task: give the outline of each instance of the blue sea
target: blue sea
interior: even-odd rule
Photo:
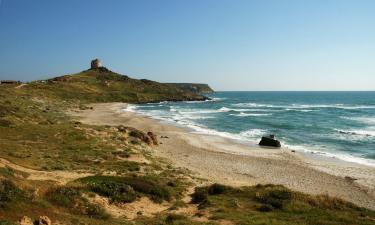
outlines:
[[[208,95],[213,100],[202,102],[167,102],[138,105],[131,105],[129,109],[144,114],[153,118],[190,128],[192,132],[221,136],[253,145],[258,143],[262,135],[273,134],[280,140],[283,146],[298,151],[312,153],[367,165],[375,166],[375,92],[218,92]]]

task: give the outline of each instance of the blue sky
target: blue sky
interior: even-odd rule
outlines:
[[[375,1],[317,0],[306,1],[276,0],[110,0],[103,1],[96,0],[0,0],[0,79],[31,80],[78,72],[88,68],[90,59],[97,57],[111,70],[137,78],[145,78],[163,82],[198,82],[209,83],[215,90],[375,90]]]

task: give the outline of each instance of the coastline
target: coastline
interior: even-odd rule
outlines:
[[[122,124],[146,131],[151,131],[157,134],[162,144],[154,148],[153,154],[158,157],[166,158],[176,166],[186,168],[193,172],[195,176],[201,178],[210,183],[215,182],[235,186],[254,185],[259,183],[263,184],[267,183],[280,184],[292,189],[310,194],[327,194],[334,197],[338,197],[364,207],[375,209],[375,168],[367,166],[335,159],[329,160],[323,160],[316,156],[310,157],[303,153],[292,153],[288,148],[276,149],[263,148],[255,146],[248,146],[222,137],[192,133],[186,129],[161,122],[138,113],[125,111],[126,103],[104,103],[102,104],[93,104],[93,110],[87,110],[72,114],[79,117],[80,122],[97,125],[117,125]],[[168,138],[160,138],[160,136],[168,136]]]

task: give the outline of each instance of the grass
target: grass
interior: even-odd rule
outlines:
[[[94,126],[82,124],[74,120],[64,113],[67,109],[80,110],[92,110],[86,103],[97,102],[124,101],[136,103],[166,100],[178,100],[205,99],[200,96],[172,85],[145,80],[137,80],[105,70],[88,70],[77,74],[60,77],[43,82],[33,82],[19,89],[9,86],[0,86],[0,157],[22,166],[40,170],[66,170],[90,172],[94,174],[106,174],[109,170],[118,176],[97,175],[79,179],[66,186],[58,186],[50,181],[33,181],[27,179],[28,174],[8,167],[0,168],[0,219],[0,224],[11,224],[25,214],[37,219],[40,215],[48,215],[51,219],[62,221],[68,224],[129,224],[127,220],[108,217],[102,208],[86,199],[85,195],[94,193],[107,198],[113,203],[129,203],[142,196],[146,196],[157,203],[168,202],[170,210],[186,207],[186,203],[180,200],[189,183],[182,177],[190,173],[181,169],[176,169],[157,159],[147,155],[150,164],[143,164],[126,160],[132,154],[146,154],[145,139],[146,133],[127,127]],[[224,220],[239,224],[374,224],[375,212],[358,207],[342,200],[324,195],[313,196],[295,192],[278,185],[259,185],[251,187],[234,188],[218,184],[196,188],[192,196],[192,203],[199,205],[199,212],[208,212],[201,215],[210,215],[208,223],[193,221],[192,216],[164,212],[149,218],[141,216],[134,221],[135,224],[218,224]]]
[[[137,196],[144,195],[149,197],[155,202],[161,203],[163,200],[170,201],[172,198],[172,194],[171,189],[168,185],[164,184],[149,176],[129,177],[102,176],[90,176],[78,180],[79,182],[87,185],[88,190],[89,190],[105,197],[109,197],[112,202],[131,202],[135,200]]]
[[[94,69],[96,70],[87,70],[80,73],[58,77],[48,80],[45,82],[33,82],[23,88],[35,94],[39,91],[50,98],[63,100],[68,99],[78,99],[83,102],[127,102],[134,103],[157,102],[168,100],[172,101],[193,100],[203,100],[207,98],[190,90],[179,87],[173,84],[165,84],[147,80],[143,80],[133,79],[129,77],[106,70]]]
[[[259,185],[250,187],[234,188],[222,185],[214,184],[214,185],[196,188],[192,196],[194,203],[200,204],[201,209],[207,210],[212,214],[211,219],[216,220],[226,219],[232,221],[236,224],[325,224],[374,224],[375,212],[362,208],[358,207],[351,203],[336,198],[332,198],[324,195],[314,196],[292,191],[280,185]]]
[[[53,204],[66,208],[70,211],[74,213],[102,219],[108,219],[109,216],[104,210],[101,206],[91,203],[87,199],[83,198],[80,189],[75,187],[63,186],[58,187],[53,187],[48,190],[45,195],[47,200]]]
[[[12,203],[26,199],[27,197],[26,193],[19,188],[11,181],[6,179],[7,180],[1,180],[0,183],[0,208],[8,208],[11,204]]]

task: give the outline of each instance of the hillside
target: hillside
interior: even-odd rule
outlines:
[[[184,90],[190,91],[194,93],[201,94],[213,93],[214,91],[208,84],[194,83],[170,83],[168,84],[174,85]]]
[[[61,76],[46,80],[32,82],[24,87],[27,91],[37,94],[41,94],[62,100],[73,99],[88,102],[117,102],[140,103],[167,101],[174,101],[205,100],[208,98],[193,91],[185,89],[173,84],[166,84],[144,79],[134,79],[127,76],[116,73],[109,70],[104,67],[91,69],[75,74]]]
[[[104,68],[98,68],[71,75],[67,75],[43,81],[37,81],[26,84],[14,84],[0,85],[0,224],[15,225],[22,217],[23,225],[42,224],[88,224],[92,225],[113,224],[161,225],[165,224],[196,225],[247,224],[374,224],[375,212],[342,200],[324,195],[309,195],[293,191],[280,185],[259,185],[248,187],[232,187],[208,183],[185,168],[177,167],[167,159],[157,157],[155,153],[167,144],[166,137],[148,130],[140,130],[130,127],[128,123],[105,125],[84,123],[74,114],[95,113],[98,105],[87,103],[123,101],[136,103],[169,100],[202,100],[206,98],[171,84],[163,84],[147,80],[137,80],[110,71]],[[167,140],[176,141],[171,136]]]

